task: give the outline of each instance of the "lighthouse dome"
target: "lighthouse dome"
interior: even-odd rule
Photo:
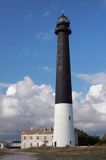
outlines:
[[[68,23],[67,22],[69,23],[69,20],[68,19],[64,14],[63,12],[62,15],[59,17],[58,22],[59,23],[64,22]]]
[[[57,22],[55,30],[55,34],[58,34],[60,32],[68,32],[66,33],[71,34],[70,23],[69,19],[64,15],[64,12],[62,12],[62,13],[59,17]]]

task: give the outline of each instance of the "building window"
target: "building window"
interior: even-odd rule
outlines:
[[[39,143],[37,143],[37,147],[39,147]]]
[[[30,145],[31,148],[33,146],[31,142]]]
[[[71,118],[71,116],[69,116],[69,121]]]
[[[46,140],[46,136],[44,136],[44,140]]]
[[[39,140],[39,136],[37,136],[37,140]]]
[[[24,136],[24,140],[26,140],[26,136]]]
[[[54,142],[54,146],[56,147],[57,146],[57,142]]]
[[[71,145],[71,140],[70,143]]]
[[[31,141],[33,138],[31,135],[30,137]]]

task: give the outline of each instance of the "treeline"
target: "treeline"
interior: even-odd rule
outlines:
[[[93,136],[89,135],[85,132],[81,130],[77,129],[76,129],[78,136],[78,145],[81,146],[94,145],[106,145],[106,134],[101,138],[98,136]]]

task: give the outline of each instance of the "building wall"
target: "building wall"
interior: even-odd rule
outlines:
[[[27,148],[34,147],[38,147],[43,145],[48,146],[53,146],[53,134],[40,134],[42,135],[38,134],[26,135],[25,134],[21,136],[21,148]]]
[[[21,147],[21,143],[12,143],[12,145],[10,146],[15,147]]]

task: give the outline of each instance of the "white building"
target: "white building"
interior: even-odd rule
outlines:
[[[42,145],[47,146],[53,146],[53,130],[52,128],[46,129],[48,128],[32,128],[34,129],[29,129],[22,132],[21,139],[21,147],[22,149],[26,148],[35,147],[44,146]]]
[[[15,149],[16,147],[16,149],[21,148],[21,141],[13,141],[11,145],[12,146],[10,147]]]
[[[47,128],[49,129],[45,128],[32,128],[34,129],[29,129],[22,132],[21,137],[21,147],[22,149],[34,147],[45,146],[51,146],[55,145],[53,143],[53,128]],[[78,145],[78,136],[75,128],[74,132],[75,138],[75,145]]]

